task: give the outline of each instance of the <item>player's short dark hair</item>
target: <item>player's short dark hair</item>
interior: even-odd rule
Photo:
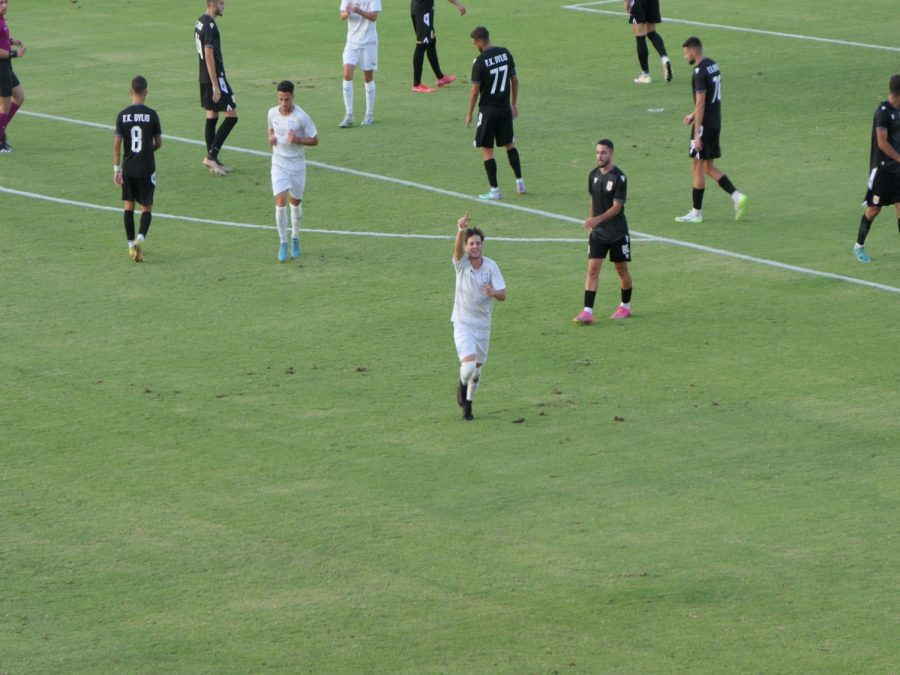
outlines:
[[[148,82],[143,76],[137,75],[132,79],[131,84],[131,88],[134,93],[140,94],[146,92],[148,86]]]
[[[896,96],[900,96],[900,74],[896,74],[891,77],[890,81],[889,86],[890,93]]]
[[[696,49],[702,51],[703,46],[701,40],[697,36],[692,36],[687,39],[682,45],[683,48],[687,48]]]
[[[284,80],[279,82],[277,86],[277,91],[280,92],[294,93],[294,83],[288,80]]]
[[[487,28],[483,26],[478,26],[471,32],[470,37],[474,40],[489,42],[490,38],[489,32]]]
[[[471,227],[466,229],[464,242],[468,242],[469,238],[474,235],[478,235],[483,243],[485,238],[483,231],[479,227]]]
[[[597,141],[597,145],[602,145],[607,146],[610,150],[614,150],[614,146],[613,142],[609,139],[607,138],[603,138]]]

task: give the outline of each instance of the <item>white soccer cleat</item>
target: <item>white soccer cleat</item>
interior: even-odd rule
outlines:
[[[702,211],[699,211],[695,209],[691,209],[686,215],[675,218],[675,221],[685,223],[702,223],[703,221]]]
[[[353,123],[353,115],[346,115],[339,125],[340,128],[348,128],[352,127]]]
[[[646,72],[642,72],[638,77],[634,78],[633,82],[640,84],[649,84],[652,82],[652,78],[650,74]]]
[[[362,126],[368,126],[373,124],[373,117],[369,115],[366,115],[360,124]]]

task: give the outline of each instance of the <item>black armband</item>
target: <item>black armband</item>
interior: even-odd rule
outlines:
[[[9,53],[9,57],[10,59],[19,57],[18,56],[18,54],[17,50],[10,50]]]

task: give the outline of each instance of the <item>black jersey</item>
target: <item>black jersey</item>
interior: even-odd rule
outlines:
[[[887,142],[895,151],[900,152],[900,109],[893,107],[889,101],[885,100],[877,108],[874,115],[872,130],[872,144],[870,158],[870,168],[880,167],[891,173],[900,173],[900,164],[886,155],[878,148],[877,139],[877,129],[885,129],[887,133]]]
[[[628,226],[624,206],[627,195],[627,183],[625,175],[617,166],[613,166],[605,175],[598,166],[589,173],[588,190],[592,200],[593,216],[600,215],[612,207],[615,202],[622,203],[622,209],[616,217],[595,227],[591,236],[601,243],[614,243],[629,234]]]
[[[434,0],[411,0],[411,4],[410,9],[412,14],[421,14],[433,11],[434,7]]]
[[[490,109],[509,110],[511,102],[510,97],[510,81],[516,74],[514,59],[510,52],[504,47],[491,46],[474,59],[472,70],[471,83],[480,85],[479,104],[480,109]]]
[[[705,92],[706,96],[702,123],[705,128],[721,128],[721,75],[719,67],[712,59],[705,58],[694,67],[692,77],[692,90],[695,102],[697,92]]]
[[[205,13],[199,17],[195,27],[195,39],[199,60],[199,83],[211,83],[205,59],[205,47],[212,47],[215,70],[218,77],[225,77],[225,72],[221,49],[219,30],[214,18]]]
[[[115,135],[123,139],[124,155],[122,166],[122,172],[124,176],[143,177],[151,176],[155,173],[154,138],[161,135],[161,129],[159,117],[154,110],[142,104],[133,104],[119,113],[116,120]]]

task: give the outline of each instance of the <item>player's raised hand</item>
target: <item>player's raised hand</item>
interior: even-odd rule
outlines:
[[[457,225],[460,230],[464,230],[468,227],[469,219],[468,212],[466,212],[463,217],[459,218]]]
[[[465,15],[467,11],[465,6],[461,4],[457,4],[457,8],[460,15],[460,16],[464,16]]]

